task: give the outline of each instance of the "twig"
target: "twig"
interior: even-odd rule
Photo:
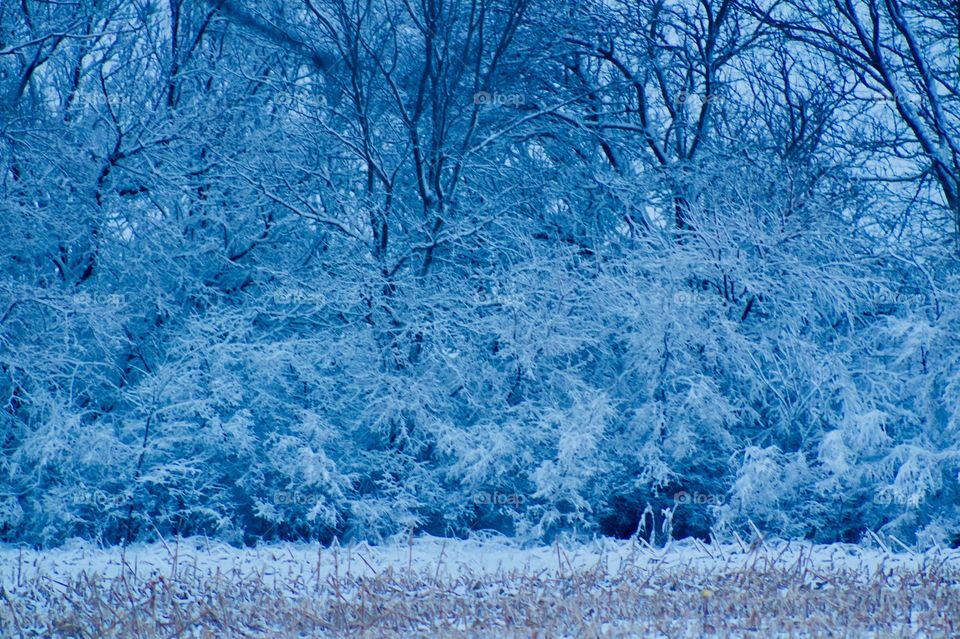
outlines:
[[[14,624],[21,638],[22,639],[26,636],[25,635],[20,623],[18,616],[12,602],[3,586],[0,584],[0,595],[5,601],[9,609],[13,619]]]

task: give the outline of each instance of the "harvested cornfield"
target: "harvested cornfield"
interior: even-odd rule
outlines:
[[[121,638],[218,637],[960,637],[960,551],[900,552],[847,545],[820,546],[772,541],[729,545],[676,542],[664,549],[629,540],[522,548],[498,540],[459,541],[428,538],[379,546],[324,547],[292,544],[240,549],[199,539],[103,550],[84,543],[42,553],[8,546],[0,549],[0,636]]]

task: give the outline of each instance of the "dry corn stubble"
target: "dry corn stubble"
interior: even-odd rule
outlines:
[[[258,571],[199,567],[146,571],[125,567],[113,578],[84,572],[68,576],[46,574],[41,567],[0,591],[0,637],[164,638],[169,637],[572,637],[956,637],[960,631],[960,570],[955,563],[931,557],[915,564],[831,565],[762,548],[709,563],[676,561],[618,562],[601,559],[588,566],[564,560],[552,570],[440,571],[438,555],[434,566],[404,562],[379,571],[360,551],[337,548],[336,569],[322,576],[318,565],[266,562]]]

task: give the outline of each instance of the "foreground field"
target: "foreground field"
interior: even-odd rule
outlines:
[[[321,547],[291,544],[239,549],[199,539],[102,551],[84,543],[44,553],[0,546],[0,637],[91,637],[96,638],[227,637],[960,637],[960,550],[941,550],[918,554],[844,545],[820,546],[792,543],[705,545],[692,541],[676,542],[666,549],[654,549],[641,543],[604,540],[591,544],[520,549],[501,541],[454,541],[429,538],[381,546]]]

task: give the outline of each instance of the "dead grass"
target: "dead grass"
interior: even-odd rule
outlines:
[[[557,567],[528,573],[518,571],[476,572],[466,569],[451,576],[426,567],[376,569],[358,552],[352,570],[346,571],[341,555],[328,553],[323,559],[335,566],[304,565],[283,574],[266,564],[258,571],[200,569],[174,561],[166,574],[143,575],[125,564],[120,575],[109,578],[83,572],[59,579],[40,571],[0,590],[0,637],[66,637],[115,638],[356,637],[960,637],[960,572],[955,565],[933,554],[910,566],[853,568],[842,564],[830,567],[800,555],[787,561],[774,550],[754,549],[734,559],[719,557],[708,570],[700,564],[672,565],[664,560],[635,561],[599,556],[593,566],[578,566],[557,546]]]

